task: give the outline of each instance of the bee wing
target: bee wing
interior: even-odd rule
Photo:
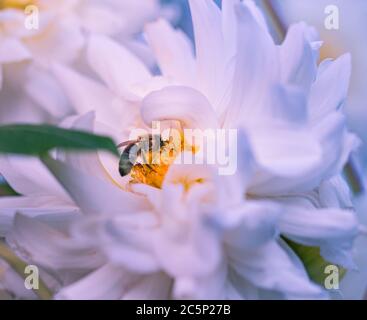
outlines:
[[[137,142],[136,140],[130,140],[123,142],[118,145],[117,148],[119,148],[127,146],[131,144],[133,144]]]

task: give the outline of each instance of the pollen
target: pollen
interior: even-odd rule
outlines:
[[[131,174],[131,179],[132,177],[131,183],[140,183],[149,185],[156,188],[161,188],[163,183],[164,178],[170,166],[164,165],[146,165],[138,164],[133,167]]]
[[[171,138],[167,141],[163,142],[159,152],[150,151],[145,154],[143,163],[138,163],[134,165],[130,173],[131,179],[130,183],[140,183],[149,185],[156,188],[161,188],[165,177],[169,168],[174,162],[176,158],[181,152],[185,151],[189,151],[194,153],[196,152],[196,148],[186,143],[183,136],[181,136],[180,141]]]
[[[194,180],[189,179],[186,177],[182,177],[174,181],[171,181],[175,184],[178,184],[183,186],[185,192],[188,192],[192,186],[197,185],[195,184],[200,184],[204,183],[204,179],[202,178],[192,179]]]
[[[130,174],[132,179],[130,183],[141,183],[149,185],[157,188],[161,188],[165,176],[168,170],[170,165],[174,162],[176,157],[181,150],[180,147],[176,146],[172,141],[165,141],[158,152],[154,152],[151,150],[144,155],[144,159],[143,163],[139,163],[133,166]]]

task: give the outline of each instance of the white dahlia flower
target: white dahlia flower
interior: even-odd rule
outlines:
[[[66,115],[70,111],[60,90],[48,73],[49,66],[53,63],[57,62],[70,64],[79,58],[86,39],[88,35],[97,33],[117,37],[138,53],[145,54],[146,50],[140,42],[135,39],[135,35],[140,32],[144,23],[157,17],[160,12],[159,0],[141,0],[137,1],[115,0],[1,0],[0,4],[0,89],[0,123],[52,121]]]
[[[311,28],[302,23],[291,26],[282,46],[275,45],[269,34],[261,13],[250,1],[223,0],[222,11],[210,0],[190,0],[195,32],[195,55],[189,39],[162,20],[146,26],[146,36],[159,64],[160,75],[153,75],[138,58],[123,47],[102,36],[91,37],[87,50],[89,66],[103,79],[104,85],[60,65],[53,69],[79,115],[66,119],[61,126],[107,133],[120,142],[128,140],[130,130],[150,127],[153,120],[177,129],[238,129],[236,172],[231,175],[220,175],[216,165],[170,163],[152,168],[143,164],[133,165],[130,176],[120,177],[117,158],[102,153],[84,154],[58,152],[44,161],[52,176],[39,161],[10,157],[1,157],[0,171],[21,197],[0,199],[0,232],[24,258],[54,274],[63,286],[55,296],[62,299],[190,299],[327,298],[326,287],[315,282],[315,272],[300,253],[299,248],[319,251],[326,264],[334,264],[347,269],[354,267],[351,251],[359,227],[352,205],[348,188],[341,175],[344,164],[359,140],[347,130],[342,109],[347,93],[350,71],[350,55],[317,64],[320,43]],[[316,272],[324,273],[325,263]],[[177,152],[195,152],[191,149]]]

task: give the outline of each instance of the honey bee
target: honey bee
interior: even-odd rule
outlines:
[[[139,158],[142,157],[144,161],[144,165],[149,169],[154,170],[150,163],[151,163],[151,156],[148,160],[146,155],[153,154],[154,150],[153,151],[154,146],[158,143],[158,151],[166,144],[159,135],[145,135],[137,138],[139,139],[126,141],[118,145],[118,148],[126,147],[125,148],[120,157],[119,166],[119,174],[123,177],[129,174],[134,166],[137,164]],[[132,154],[133,148],[136,148],[132,157]]]

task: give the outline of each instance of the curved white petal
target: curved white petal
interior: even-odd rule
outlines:
[[[278,78],[279,74],[278,51],[271,37],[257,22],[251,11],[247,6],[236,5],[236,15],[238,32],[237,33],[237,48],[234,65],[234,72],[232,76],[232,82],[228,89],[227,99],[221,103],[221,107],[219,110],[223,119],[225,127],[235,127],[241,124],[250,122],[254,118],[258,118],[252,115],[258,116],[257,107],[263,104],[267,90]]]
[[[53,195],[70,203],[71,200],[54,177],[50,173],[45,167],[39,159],[26,157],[14,156],[0,156],[0,172],[11,186],[16,191],[20,194],[27,196],[38,195]]]
[[[199,129],[214,128],[218,127],[215,114],[208,100],[199,92],[192,88],[180,86],[171,86],[149,94],[142,102],[142,107],[141,114],[144,121],[147,125],[151,125],[152,121],[176,120],[181,121],[186,128],[192,129],[201,128]]]
[[[335,112],[326,117],[313,128],[311,133],[298,140],[304,142],[310,139],[312,135],[316,137],[320,144],[319,148],[321,161],[315,162],[309,162],[310,166],[303,171],[298,170],[298,175],[285,179],[280,176],[275,176],[271,177],[267,174],[263,174],[258,176],[251,187],[251,191],[260,194],[279,194],[309,191],[315,188],[320,184],[322,180],[329,179],[340,172],[351,154],[359,145],[359,140],[353,135],[346,132],[345,118],[340,112]],[[283,155],[289,154],[289,150],[297,152],[296,146],[288,150],[284,150]],[[292,141],[291,137],[296,135],[289,134],[286,138],[290,141],[284,144],[284,146]],[[304,159],[312,155],[309,152]],[[307,146],[299,144],[298,148]],[[261,142],[261,134],[258,133]],[[256,135],[254,140],[258,139]],[[296,165],[297,161],[292,164]],[[289,156],[288,160],[292,159]]]
[[[70,196],[83,211],[83,212],[88,214],[93,213],[101,214],[102,213],[117,213],[121,214],[125,212],[129,212],[139,210],[145,207],[145,203],[140,197],[127,192],[121,189],[106,177],[104,180],[90,175],[85,172],[56,160],[48,159],[43,160],[49,169],[68,192]]]
[[[292,85],[274,85],[269,87],[264,102],[257,106],[257,110],[253,110],[251,113],[253,125],[255,129],[258,124],[262,125],[266,123],[273,125],[281,124],[285,126],[288,126],[293,129],[297,127],[301,129],[306,128],[308,121],[307,98],[305,90],[299,87]]]
[[[92,79],[83,76],[65,66],[55,64],[53,67],[53,72],[57,78],[78,114],[84,114],[92,110],[96,112],[97,119],[116,127],[120,126],[122,122],[122,110],[121,106],[122,102],[118,99],[106,88]]]
[[[149,275],[143,276],[123,294],[122,299],[125,300],[166,300],[170,299],[170,295],[171,291],[172,281],[166,274],[162,273],[154,273]]]
[[[122,46],[107,37],[99,36],[92,36],[89,41],[88,48],[88,60],[91,67],[105,82],[116,94],[124,96],[128,91],[130,86],[150,79],[151,75],[149,71],[139,59]]]
[[[277,225],[279,217],[282,212],[282,208],[274,204],[263,201],[256,202],[248,201],[239,206],[231,209],[224,213],[223,212],[221,217],[217,217],[216,221],[219,225],[219,227],[224,229],[224,240],[229,246],[237,248],[240,250],[247,250],[262,246],[269,241],[276,238],[278,234]]]
[[[58,23],[51,24],[44,29],[41,36],[38,36],[27,39],[26,44],[28,49],[32,54],[33,58],[40,64],[45,67],[48,67],[56,61],[63,63],[71,63],[78,57],[85,43],[85,39],[80,28],[70,16],[65,15],[61,17],[59,16],[47,17],[53,19],[59,19]]]
[[[218,237],[218,231],[209,224],[206,218],[195,208],[195,204],[191,201],[187,203],[183,202],[183,187],[179,185],[165,185],[162,190],[162,199],[170,199],[170,201],[162,201],[162,205],[160,209],[160,215],[161,225],[154,239],[154,251],[157,258],[166,272],[173,277],[201,277],[210,273],[216,269],[220,262],[222,249]],[[172,255],[173,251],[176,254]]]
[[[67,99],[64,94],[61,87],[57,82],[54,77],[50,74],[48,70],[41,68],[37,66],[33,66],[28,69],[28,78],[32,80],[26,82],[25,89],[28,95],[38,104],[53,116],[56,118],[60,118],[64,117],[72,112],[72,109],[68,103]]]
[[[318,190],[320,200],[320,204],[325,208],[329,207],[333,208],[352,209],[353,207],[351,191],[348,185],[341,175],[338,175],[328,180],[322,182],[319,187]]]
[[[194,28],[196,51],[197,73],[197,86],[206,96],[212,104],[215,104],[218,100],[222,91],[222,82],[224,58],[224,45],[222,33],[221,14],[218,6],[212,0],[191,0],[189,1]]]
[[[29,217],[37,217],[38,219],[47,223],[58,229],[65,229],[73,219],[77,217],[80,211],[76,206],[52,196],[38,196],[20,197],[21,196],[13,197],[4,197],[0,198],[0,236],[4,236],[11,230],[16,213],[21,213]]]
[[[107,216],[83,222],[73,228],[73,232],[74,236],[86,240],[86,243],[95,242],[101,249],[111,262],[134,272],[141,274],[147,274],[159,271],[160,267],[159,261],[155,256],[153,245],[156,235],[158,224],[156,217],[152,212],[132,212],[129,214]],[[94,237],[90,236],[94,233]]]
[[[351,58],[350,54],[345,54],[334,61],[327,64],[324,68],[320,69],[316,80],[311,89],[309,104],[310,120],[315,123],[325,117],[329,114],[338,110],[343,106],[346,100],[348,91],[351,72]]]
[[[240,3],[240,0],[229,0],[225,1],[222,1],[222,28],[224,48],[226,55],[225,57],[227,61],[236,55],[236,50],[237,28],[235,8],[236,4]]]
[[[78,281],[64,288],[56,294],[55,299],[68,300],[115,300],[120,299],[127,290],[131,284],[137,281],[139,277],[119,267],[117,267],[111,264],[107,264]]]
[[[299,23],[291,26],[289,29],[285,40],[280,48],[281,70],[281,79],[286,83],[298,86],[304,89],[308,93],[312,84],[316,78],[317,70],[317,65],[313,53],[312,47],[307,38],[307,32],[308,26],[304,23]]]
[[[88,5],[84,5],[80,8],[79,13],[79,18],[84,28],[93,34],[102,34],[111,35],[115,34],[123,28],[124,20],[111,8],[108,5],[106,6],[99,4],[91,3],[91,1]]]
[[[258,127],[257,130],[248,130],[248,135],[254,154],[255,159],[263,170],[265,169],[271,175],[287,177],[299,177],[316,167],[322,162],[322,151],[318,140],[315,135],[304,129],[290,128],[280,126],[278,127]],[[267,186],[262,186],[266,188]]]
[[[2,36],[0,43],[0,64],[14,63],[29,59],[31,58],[31,54],[27,48],[19,41],[13,38],[3,38]]]
[[[161,19],[156,22],[149,24],[145,27],[145,32],[148,42],[152,48],[157,59],[161,72],[165,77],[172,78],[185,85],[193,84],[195,79],[195,62],[193,54],[193,50],[191,42],[183,32],[179,30],[174,30],[165,20]]]
[[[241,251],[232,249],[230,253],[230,259],[232,267],[243,277],[258,287],[283,293],[287,299],[318,299],[323,296],[322,289],[311,282],[308,277],[305,271],[299,264],[295,263],[289,255],[280,245],[275,242],[270,242],[255,250],[241,254]]]
[[[339,111],[330,113],[317,123],[313,128],[314,133],[318,136],[322,145],[324,162],[323,160],[322,166],[318,170],[319,176],[323,176],[325,178],[329,178],[340,172],[348,160],[351,153],[359,147],[360,141],[355,135],[347,132],[346,119]]]
[[[230,201],[235,204],[242,203],[251,181],[255,174],[255,160],[253,151],[247,135],[243,130],[236,130],[236,138],[234,142],[230,141],[228,144],[229,148],[221,151],[229,155],[227,164],[223,166],[223,163],[219,163],[218,173],[221,175],[220,183],[222,187],[221,192],[225,198],[227,196],[227,204]]]
[[[10,64],[3,68],[3,86],[0,92],[0,99],[1,103],[0,112],[0,124],[23,123],[25,122],[30,123],[44,123],[50,120],[49,114],[36,103],[29,98],[20,87],[24,86],[24,82],[27,78],[24,68],[25,64]]]
[[[223,261],[216,270],[206,275],[197,278],[193,277],[180,277],[176,278],[173,286],[172,293],[173,297],[180,300],[184,299],[197,300],[213,300],[221,300],[225,299],[227,274],[227,266],[226,261]]]
[[[103,264],[105,259],[101,254],[97,253],[93,247],[89,248],[78,247],[77,243],[63,233],[51,228],[35,219],[28,218],[25,216],[17,214],[14,220],[14,225],[11,232],[7,237],[8,241],[31,260],[45,267],[51,268],[54,270],[83,270],[87,269],[91,270]]]
[[[297,206],[291,205],[284,208],[285,213],[281,218],[279,222],[279,227],[282,233],[294,240],[308,246],[316,246],[321,248],[320,253],[326,260],[343,266],[347,268],[356,268],[352,258],[352,249],[354,241],[358,234],[359,230],[359,225],[355,213],[349,210],[345,210],[333,208],[322,209],[306,208],[301,205]]]
[[[83,171],[91,175],[104,179],[106,178],[106,172],[100,160],[97,152],[92,152],[86,153],[73,151],[69,152],[65,152],[57,149],[57,159],[62,161],[71,166],[77,168],[82,167]],[[65,119],[62,127],[94,133],[95,114],[94,112],[90,112],[83,115]],[[117,168],[118,163],[116,163]],[[70,122],[72,123],[65,123]]]
[[[332,208],[333,209],[312,209],[299,206],[291,206],[285,209],[284,215],[281,216],[279,224],[281,232],[297,237],[312,240],[318,243],[325,241],[334,241],[345,238],[354,238],[358,233],[358,223],[355,214],[351,211]]]

